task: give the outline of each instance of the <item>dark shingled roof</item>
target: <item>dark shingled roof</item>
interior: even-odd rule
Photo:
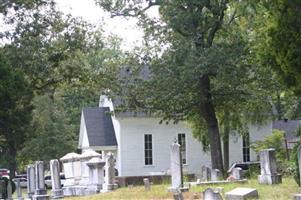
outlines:
[[[87,132],[87,134],[90,146],[117,146],[117,143],[114,129],[111,116],[110,117],[109,111],[110,113],[109,107],[102,107],[98,108],[84,108],[83,111]]]

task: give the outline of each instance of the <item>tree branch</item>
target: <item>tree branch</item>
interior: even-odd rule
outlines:
[[[120,16],[127,17],[135,17],[139,16],[144,13],[149,9],[154,6],[158,6],[162,4],[161,0],[155,0],[154,2],[150,0],[149,1],[148,5],[140,10],[135,10],[134,8],[130,9],[124,9],[123,11],[117,12],[112,12],[111,15],[112,19],[114,17]],[[135,13],[131,14],[132,10]]]

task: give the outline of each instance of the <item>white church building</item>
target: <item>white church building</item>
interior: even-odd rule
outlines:
[[[95,108],[83,108],[81,115],[81,120],[79,141],[78,148],[84,150],[89,148],[99,152],[105,153],[109,151],[113,152],[116,157],[116,166],[119,176],[140,176],[163,175],[169,171],[170,165],[169,147],[176,139],[182,147],[183,168],[186,173],[199,175],[201,172],[201,166],[203,165],[211,167],[210,152],[204,152],[201,143],[193,138],[191,129],[186,123],[170,124],[159,124],[160,119],[146,116],[120,115],[115,116],[110,114],[114,109],[113,103],[105,96],[101,96],[99,106]],[[249,148],[249,144],[257,140],[261,140],[266,136],[272,133],[272,121],[260,127],[254,126],[249,126],[249,138],[242,138],[240,134],[230,136],[230,143],[229,147],[230,157],[229,163],[240,162],[257,161],[257,154]]]

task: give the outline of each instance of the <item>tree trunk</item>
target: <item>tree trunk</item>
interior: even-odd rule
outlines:
[[[230,131],[228,121],[226,120],[224,125],[223,142],[223,149],[224,157],[223,155],[224,163],[224,171],[226,172],[228,170],[229,166],[229,133]]]
[[[14,146],[15,145],[9,145],[8,149],[8,153],[9,159],[8,167],[10,171],[10,175],[9,173],[10,179],[11,179],[15,177],[16,167],[17,169],[16,156],[16,150]]]
[[[218,126],[218,122],[216,116],[215,109],[212,100],[210,90],[210,80],[208,75],[205,75],[200,78],[200,91],[204,99],[201,103],[201,113],[206,122],[208,129],[209,145],[210,143],[211,160],[212,168],[214,169],[218,169],[223,173],[224,167],[223,169],[223,164],[221,146],[220,135]]]

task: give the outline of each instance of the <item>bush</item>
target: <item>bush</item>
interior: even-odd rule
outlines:
[[[276,155],[278,172],[280,173],[284,176],[296,176],[296,172],[298,172],[298,171],[295,165],[296,165],[294,160],[288,161],[287,158],[286,154],[286,150],[284,146],[284,132],[279,130],[273,130],[273,131],[272,135],[267,136],[264,140],[260,141],[258,141],[252,144],[251,147],[256,153],[259,153],[260,151],[265,149],[274,148],[275,150]],[[292,154],[291,158],[296,157],[297,159],[297,156]]]
[[[257,177],[258,175],[259,173],[260,175],[260,166],[258,165],[250,165],[248,170],[245,172],[244,176],[247,178]]]
[[[273,130],[273,133],[265,138],[264,140],[255,142],[256,143],[251,144],[251,148],[257,153],[265,149],[274,148],[276,153],[276,158],[278,162],[285,162],[286,158],[286,151],[283,145],[284,141],[284,132],[279,130]]]

